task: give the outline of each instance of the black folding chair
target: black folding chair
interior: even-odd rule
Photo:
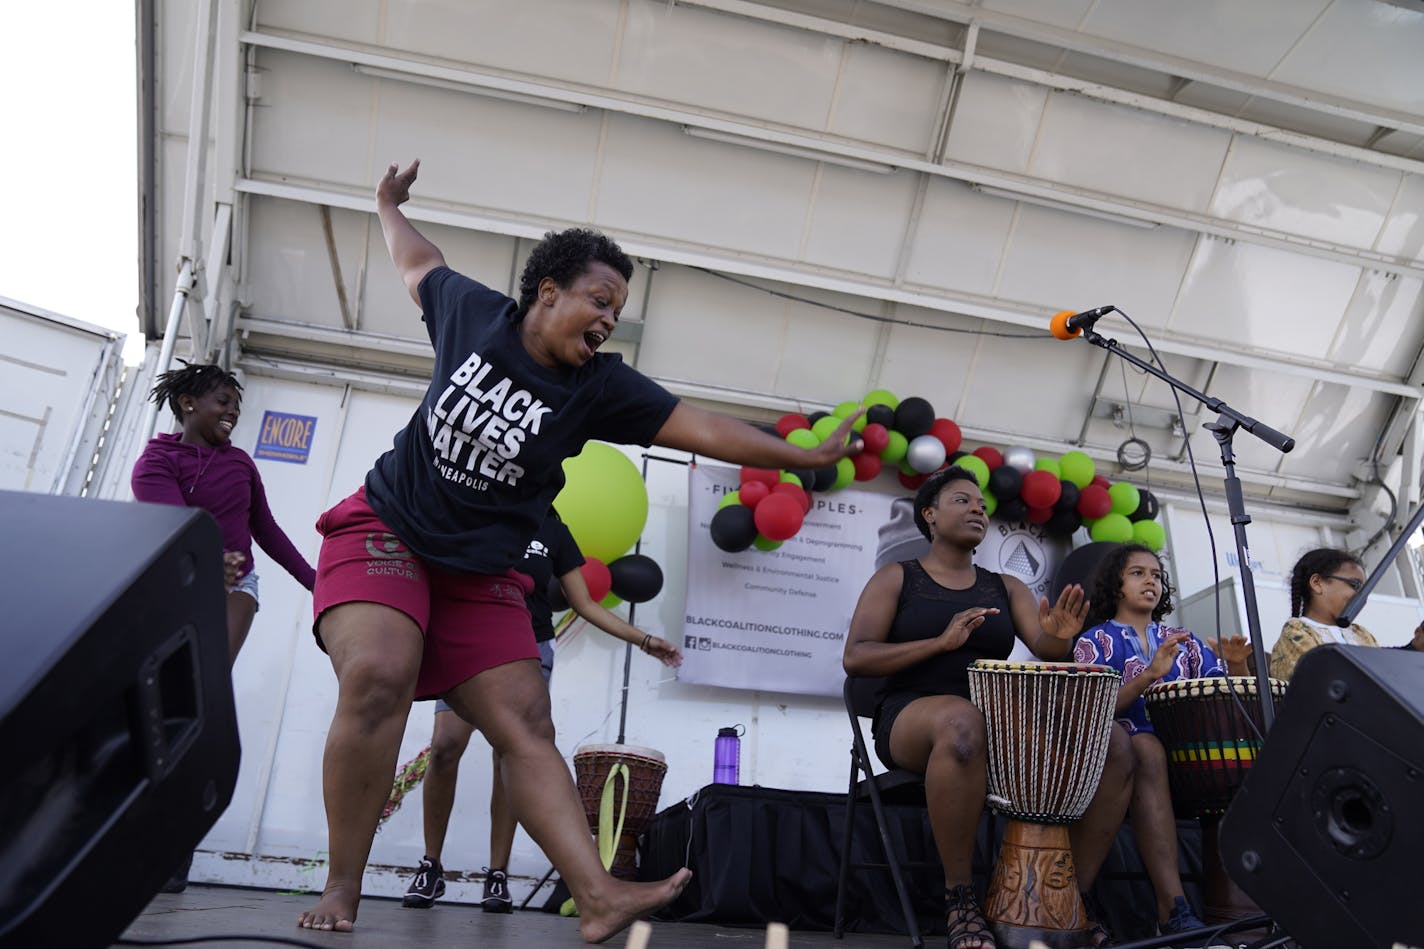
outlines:
[[[908,933],[915,949],[922,949],[924,943],[903,873],[903,869],[939,868],[938,862],[902,862],[893,850],[883,804],[883,797],[893,794],[897,801],[924,803],[924,780],[921,774],[899,768],[875,775],[860,723],[860,717],[871,717],[883,679],[847,677],[844,684],[843,697],[851,728],[851,760],[835,912],[834,937],[843,938],[845,905],[850,869],[887,869],[891,875]],[[851,851],[857,802],[868,796],[876,820],[884,862],[851,862]]]

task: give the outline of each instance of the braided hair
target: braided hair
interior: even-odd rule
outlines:
[[[1303,616],[1306,607],[1311,596],[1309,582],[1312,576],[1333,574],[1342,564],[1351,563],[1363,568],[1361,561],[1347,551],[1334,548],[1316,548],[1302,555],[1292,569],[1290,581],[1291,611],[1293,617]]]
[[[158,405],[168,404],[177,419],[183,418],[179,398],[185,395],[196,400],[221,387],[231,387],[241,396],[242,385],[235,376],[218,365],[210,364],[185,364],[183,368],[166,371],[158,376],[149,400]]]
[[[1146,553],[1156,558],[1161,570],[1161,595],[1150,616],[1154,622],[1159,622],[1173,609],[1172,596],[1174,592],[1168,572],[1159,555],[1144,545],[1133,543],[1126,543],[1118,545],[1102,557],[1094,573],[1088,597],[1092,605],[1092,618],[1101,621],[1115,617],[1122,594],[1122,573],[1130,556],[1134,553]]]
[[[571,228],[560,232],[549,231],[530,254],[520,278],[517,318],[522,319],[534,302],[541,282],[545,277],[552,278],[559,287],[566,288],[594,261],[604,263],[621,274],[625,281],[631,280],[634,265],[617,243],[598,231],[585,228]]]

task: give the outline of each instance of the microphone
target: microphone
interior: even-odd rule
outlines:
[[[1053,336],[1064,341],[1081,335],[1083,329],[1090,328],[1102,317],[1117,309],[1112,304],[1077,313],[1070,311],[1061,311],[1053,316],[1050,323],[1050,330]]]

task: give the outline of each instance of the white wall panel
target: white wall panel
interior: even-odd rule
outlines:
[[[1097,0],[985,0],[982,4],[985,8],[1024,18],[1030,20],[1067,28],[1076,28],[1096,4]]]
[[[846,44],[827,130],[835,134],[896,149],[925,154],[930,147],[941,99],[947,80],[947,64],[864,44]]]
[[[1365,271],[1340,324],[1329,357],[1338,364],[1376,370],[1402,379],[1408,376],[1419,354],[1417,348],[1400,344],[1401,340],[1409,339],[1416,328],[1422,324],[1421,299],[1424,283],[1416,279],[1383,274],[1377,271]]]
[[[930,179],[919,222],[910,247],[905,276],[907,281],[924,286],[987,296],[995,292],[1002,257],[1014,224],[1014,202],[977,193],[961,182],[938,179]]]
[[[1400,172],[1364,167],[1357,163],[1316,154],[1309,154],[1253,138],[1237,137],[1221,170],[1221,180],[1210,211],[1224,218],[1355,247],[1373,248],[1400,183]]]
[[[159,127],[169,134],[186,135],[191,108],[194,67],[198,53],[196,45],[196,26],[199,8],[198,4],[182,3],[163,3],[161,7],[161,24],[156,55],[156,66],[159,76],[157,106]],[[179,183],[181,188],[182,178],[180,170]]]
[[[1424,14],[1417,9],[1392,3],[1364,0],[1334,0],[1309,30],[1275,69],[1273,78],[1307,87],[1323,87],[1336,94],[1383,107],[1418,114],[1424,111],[1424,46]],[[1273,12],[1289,11],[1294,4],[1273,5]]]
[[[808,263],[892,279],[906,238],[906,223],[910,215],[919,176],[903,170],[887,176],[823,163],[817,179],[801,257]]]
[[[1172,302],[1191,253],[1195,234],[1171,228],[1144,229],[1030,205],[1022,205],[1002,265],[997,294],[1003,298],[1043,304],[1047,316],[1061,309],[1085,309],[1111,302],[1147,324],[1160,325]]]
[[[295,3],[284,0],[253,0],[256,29],[289,32],[328,37],[350,43],[374,45],[382,41],[383,11],[391,6],[384,0],[305,0]]]
[[[357,186],[375,182],[375,169],[394,159],[372,154],[370,130],[374,111],[378,108],[377,81],[357,74],[349,65],[266,49],[257,56],[262,73],[260,107],[254,110],[252,171],[311,181],[332,181]]]
[[[792,261],[799,256],[815,171],[815,163],[745,147],[696,139],[682,133],[678,127],[629,117],[610,117],[600,184],[597,218],[605,228],[653,235],[719,247],[735,248],[742,253]]]
[[[979,72],[971,72],[963,77],[954,119],[947,142],[946,155],[952,159],[1002,171],[1027,172],[1050,91],[1042,87]]]
[[[249,202],[248,293],[251,315],[266,318],[280,318],[341,328],[343,323],[322,230],[319,208],[314,205],[268,199],[254,199]],[[343,275],[349,297],[354,302],[354,265],[361,248],[353,243],[343,227],[344,241],[338,238],[338,246],[345,245]]]
[[[1284,456],[1281,471],[1308,477],[1328,476],[1337,481],[1348,481],[1352,476],[1367,475],[1369,469],[1362,464],[1374,451],[1376,439],[1386,419],[1389,406],[1360,389],[1320,383],[1314,383],[1307,398],[1299,404],[1299,417],[1288,431],[1307,449]]]
[[[1198,245],[1182,285],[1177,307],[1168,328],[1175,332],[1226,346],[1248,346],[1262,350],[1325,359],[1342,312],[1351,299],[1359,276],[1359,268],[1318,260],[1310,260],[1271,248],[1204,238]]]
[[[1036,176],[1097,191],[1193,211],[1204,211],[1209,206],[1218,171],[1230,141],[1230,133],[1122,106],[1105,105],[1076,95],[1059,93],[1049,97],[1029,171]]]
[[[1405,175],[1402,180],[1401,185],[1388,212],[1385,222],[1375,248],[1382,252],[1417,260],[1424,259],[1424,177],[1416,175]]]

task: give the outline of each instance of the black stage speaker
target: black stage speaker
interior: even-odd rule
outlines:
[[[1424,944],[1424,903],[1418,892],[1424,843],[1424,656],[1412,650],[1325,645],[1308,652],[1299,662],[1275,722],[1254,765],[1220,825],[1221,851],[1229,876],[1306,949]]]
[[[211,516],[194,509],[0,491],[0,733],[0,947],[108,947],[141,911],[230,802],[238,768],[239,750],[228,661],[221,536]]]

